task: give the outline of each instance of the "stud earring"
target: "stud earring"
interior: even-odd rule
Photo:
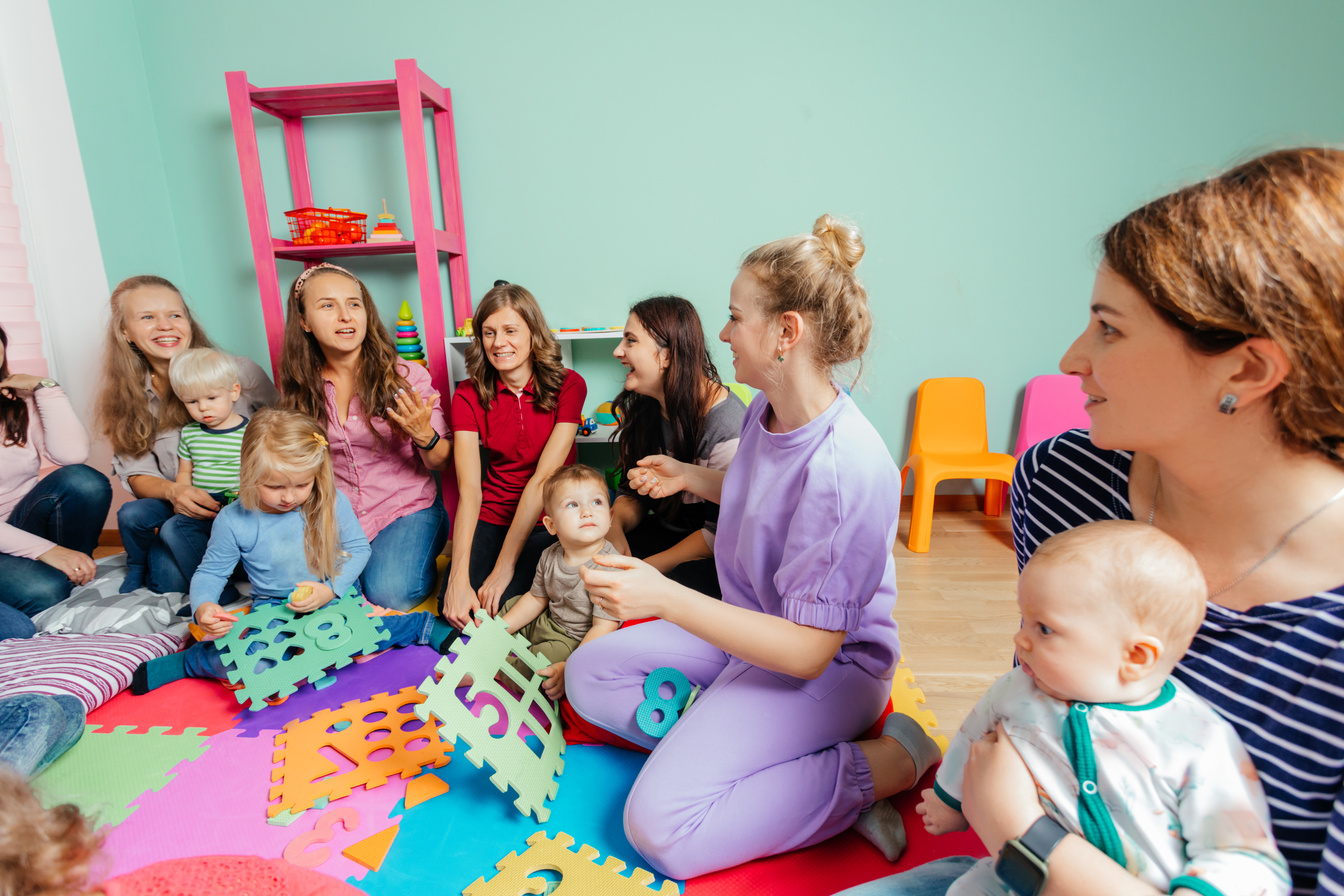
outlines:
[[[784,360],[784,356],[781,354],[777,356],[777,362],[778,362],[782,363]]]
[[[1235,413],[1238,400],[1236,395],[1229,393],[1222,398],[1218,406],[1219,412],[1229,416]]]

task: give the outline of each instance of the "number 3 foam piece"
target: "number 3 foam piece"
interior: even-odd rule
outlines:
[[[420,721],[413,709],[425,698],[413,687],[409,686],[394,694],[379,694],[367,700],[346,702],[338,709],[321,710],[305,721],[291,720],[275,738],[273,760],[283,764],[272,771],[271,799],[281,799],[267,808],[272,819],[285,811],[300,811],[313,807],[325,797],[334,800],[349,796],[353,787],[362,785],[366,790],[386,784],[392,775],[411,779],[425,767],[443,767],[453,746],[440,740],[437,720]],[[320,752],[323,747],[332,748],[356,767],[344,773]],[[424,745],[411,746],[415,741],[424,741]]]
[[[565,748],[557,706],[541,692],[542,679],[537,673],[551,662],[534,654],[525,638],[509,634],[501,617],[491,617],[480,609],[475,616],[480,624],[467,630],[434,669],[443,676],[441,682],[427,676],[418,689],[426,698],[414,711],[424,721],[432,715],[442,722],[441,736],[446,740],[465,739],[471,748],[465,755],[478,769],[487,760],[495,771],[489,780],[502,793],[511,785],[519,795],[514,805],[523,815],[532,814],[543,824],[551,814],[544,801],[555,798],[559,784],[553,777],[563,771]],[[488,694],[497,705],[495,720],[484,709],[478,718],[454,692],[468,674],[473,679],[466,697],[469,702]],[[535,674],[526,680],[508,662],[511,655],[520,658]],[[541,755],[536,754],[519,731],[525,727],[541,741]],[[506,676],[522,695],[517,697],[496,681],[496,676]],[[489,730],[501,721],[508,723],[504,736],[491,736]],[[549,729],[538,731],[533,709],[544,715]]]
[[[325,678],[327,668],[342,668],[352,662],[354,656],[373,653],[384,634],[381,624],[366,615],[366,610],[356,596],[349,593],[311,613],[299,615],[280,603],[254,609],[214,643],[219,650],[231,683],[243,685],[234,693],[240,703],[249,703],[249,710],[264,708],[266,697],[292,695],[305,681],[316,682]]]

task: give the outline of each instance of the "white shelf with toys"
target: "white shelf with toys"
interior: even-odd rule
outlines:
[[[569,368],[574,368],[573,343],[594,340],[618,341],[624,332],[622,327],[609,328],[555,331],[554,334],[561,347],[562,363]],[[467,378],[466,361],[466,352],[474,337],[469,336],[450,336],[445,338],[445,346],[448,363],[450,390],[456,390],[458,383]],[[576,442],[582,444],[605,444],[609,442],[614,427],[600,424],[595,433],[577,436]],[[591,409],[585,409],[585,414],[592,414]],[[590,393],[589,403],[594,403]]]

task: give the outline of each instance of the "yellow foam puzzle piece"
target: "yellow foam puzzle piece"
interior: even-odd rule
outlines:
[[[528,876],[542,870],[555,870],[562,875],[561,885],[567,892],[616,896],[677,896],[679,889],[673,881],[666,879],[656,892],[647,886],[655,879],[653,873],[636,867],[627,878],[618,873],[626,867],[621,860],[610,856],[599,866],[595,861],[599,852],[585,843],[576,854],[567,848],[575,842],[569,835],[559,831],[553,839],[538,831],[526,840],[530,847],[520,856],[514,851],[495,864],[499,872],[488,882],[480,877],[463,891],[463,896],[516,896],[545,893],[546,881]]]
[[[894,711],[910,716],[924,725],[940,748],[945,753],[949,745],[948,738],[944,735],[933,735],[933,729],[939,728],[939,723],[933,712],[926,708],[926,699],[924,693],[914,684],[914,673],[903,663],[899,663],[894,674],[891,696]]]

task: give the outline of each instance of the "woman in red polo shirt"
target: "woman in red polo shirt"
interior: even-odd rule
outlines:
[[[441,613],[451,624],[464,628],[476,606],[494,614],[506,598],[525,592],[530,587],[541,552],[556,540],[538,523],[542,515],[542,485],[553,471],[576,460],[575,440],[587,389],[582,377],[562,365],[560,348],[531,292],[520,286],[499,281],[481,300],[475,312],[474,339],[466,354],[469,377],[460,383],[452,399],[450,419],[456,445],[455,462],[460,497],[454,525],[450,578]],[[482,470],[482,445],[488,461]]]

